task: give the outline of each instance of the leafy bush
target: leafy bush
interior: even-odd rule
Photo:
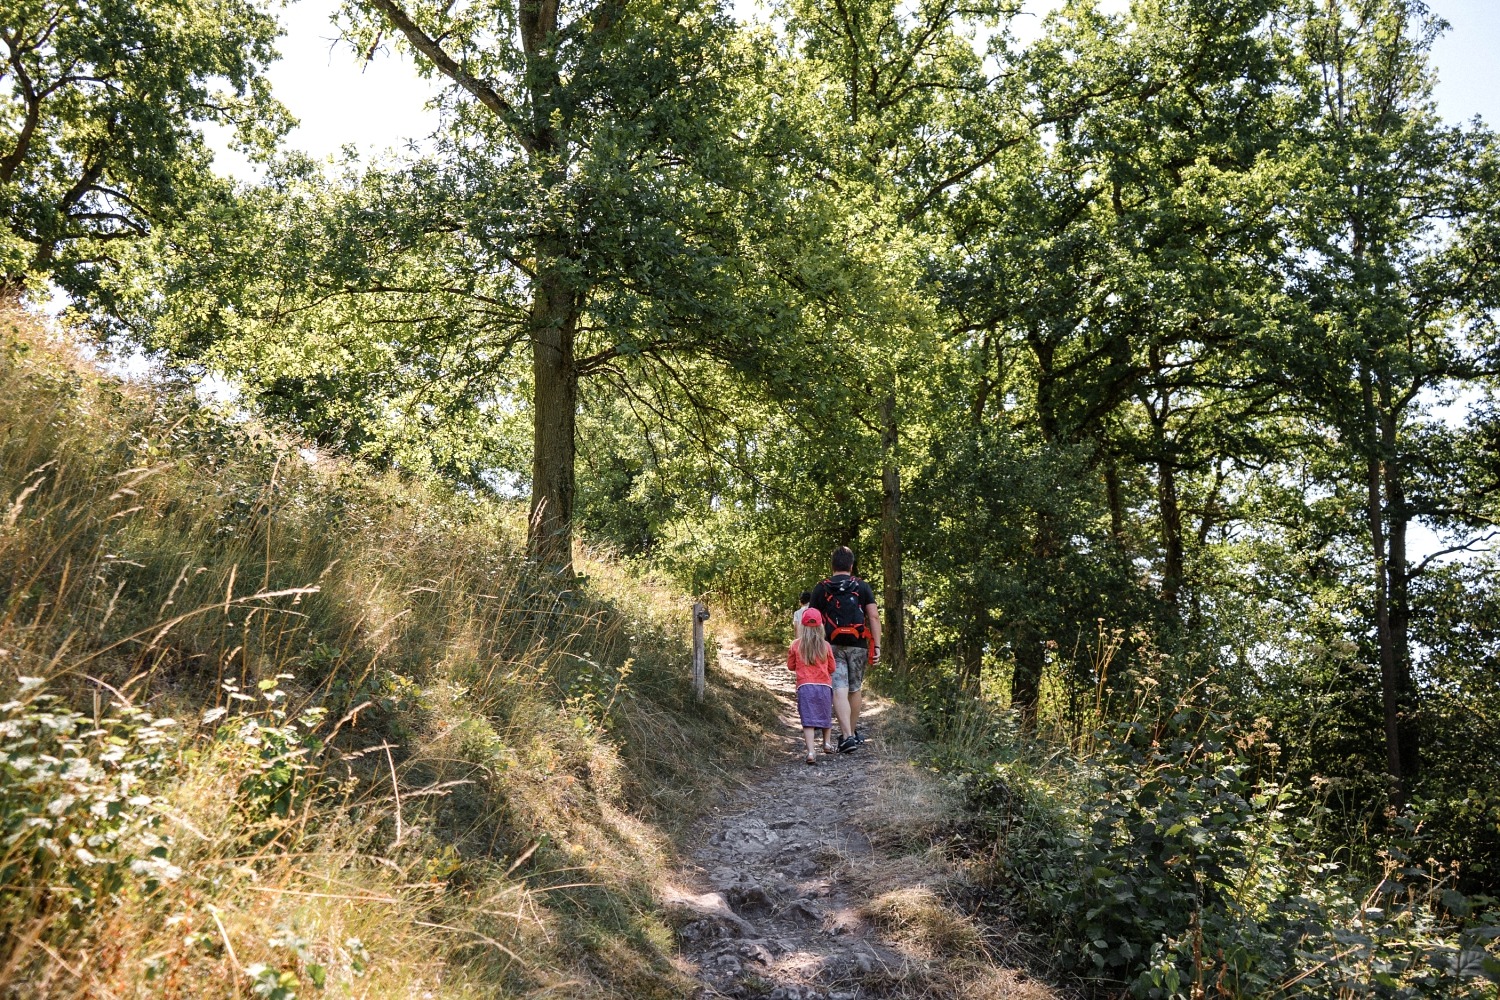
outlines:
[[[1059,965],[1100,991],[1152,1000],[1204,997],[1476,998],[1492,996],[1500,974],[1494,943],[1500,932],[1500,916],[1489,899],[1465,897],[1420,865],[1421,830],[1413,819],[1404,821],[1409,837],[1389,842],[1385,876],[1372,886],[1333,863],[1317,848],[1320,807],[1309,792],[1274,783],[1275,750],[1260,727],[1241,728],[1223,713],[1180,703],[1095,733],[1092,753],[1060,770],[1061,753],[1017,744],[979,767],[974,744],[944,758],[994,842],[995,878],[1025,899],[1038,926],[1051,926]]]
[[[167,859],[171,839],[161,831],[163,805],[151,786],[172,765],[177,741],[174,721],[122,704],[96,719],[68,709],[43,690],[41,678],[21,677],[22,696],[0,706],[0,870],[0,941],[21,942],[61,915],[58,934],[77,928],[95,907],[129,887],[148,892],[182,872]]]

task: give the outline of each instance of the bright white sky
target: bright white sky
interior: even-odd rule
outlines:
[[[337,155],[344,145],[353,145],[365,157],[424,139],[434,131],[437,116],[425,107],[437,84],[418,78],[408,59],[382,52],[367,65],[337,39],[331,18],[338,0],[293,0],[283,14],[286,32],[279,45],[283,58],[269,70],[276,95],[302,123],[289,138],[289,144],[320,158]],[[1496,86],[1496,64],[1500,47],[1500,3],[1495,0],[1429,0],[1431,9],[1451,23],[1451,30],[1436,43],[1434,55],[1440,78],[1436,97],[1445,116],[1456,121],[1479,115],[1492,125],[1500,123],[1500,87]],[[1060,0],[1027,0],[1025,12],[1013,25],[1023,41],[1039,33],[1043,14],[1059,5]],[[242,160],[216,142],[221,169],[235,176],[249,176]],[[736,0],[736,10],[746,13],[754,9],[755,0]],[[1125,9],[1127,0],[1105,0],[1105,7]]]

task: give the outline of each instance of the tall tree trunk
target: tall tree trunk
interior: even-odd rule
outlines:
[[[1153,443],[1156,456],[1159,523],[1164,562],[1160,597],[1176,615],[1184,567],[1184,546],[1179,496],[1175,476],[1176,470],[1166,429],[1172,410],[1171,389],[1158,383],[1158,387],[1144,398],[1153,430]],[[1153,341],[1148,352],[1153,379],[1163,379],[1164,362],[1162,344]]]
[[[895,395],[892,391],[881,402],[882,438],[882,543],[881,550],[884,609],[882,635],[882,657],[897,676],[904,676],[906,671],[904,600],[900,530],[900,471],[898,461],[898,428]]]
[[[1379,423],[1373,396],[1372,376],[1367,366],[1362,366],[1360,374],[1362,399],[1366,422],[1367,523],[1374,557],[1374,598],[1378,651],[1381,671],[1381,692],[1388,775],[1392,785],[1392,798],[1398,809],[1404,802],[1402,755],[1400,740],[1400,680],[1392,634],[1388,603],[1388,566],[1384,515],[1382,446]]]
[[[857,516],[853,513],[851,497],[846,484],[842,480],[835,485],[833,493],[833,505],[838,518],[835,528],[839,545],[855,549],[856,561],[858,560],[858,552],[856,546],[859,534],[857,520]],[[856,562],[855,574],[859,576],[859,568]]]
[[[1124,551],[1124,506],[1121,486],[1116,459],[1111,455],[1105,460],[1103,470],[1107,502],[1109,507],[1112,542],[1117,551]]]
[[[1014,670],[1011,687],[1011,706],[1018,711],[1023,731],[1033,731],[1037,724],[1040,702],[1040,689],[1046,661],[1046,648],[1049,638],[1036,605],[1042,602],[1037,599],[1028,617],[1019,623],[1013,633]],[[1045,511],[1039,511],[1031,561],[1032,571],[1045,579],[1051,575],[1059,548],[1052,519]]]
[[[970,626],[969,633],[960,639],[958,648],[961,685],[964,691],[972,695],[978,695],[981,689],[981,681],[983,661],[984,633],[980,621],[973,621]]]
[[[1011,686],[1011,705],[1018,712],[1023,731],[1035,731],[1039,710],[1041,681],[1046,660],[1044,620],[1038,608],[1047,598],[1039,596],[1012,632],[1014,667]],[[1030,341],[1037,362],[1036,407],[1038,426],[1044,446],[1048,451],[1055,445],[1058,435],[1056,408],[1054,402],[1058,378],[1054,372],[1055,346],[1038,337],[1031,337]],[[1038,579],[1032,580],[1033,586],[1050,577],[1058,549],[1051,517],[1046,510],[1039,508],[1033,537],[1030,570]]]
[[[1175,477],[1175,468],[1170,459],[1164,456],[1158,459],[1158,496],[1161,532],[1164,555],[1164,569],[1160,595],[1162,600],[1176,610],[1184,571],[1184,545],[1179,497]]]
[[[1400,759],[1403,788],[1409,787],[1420,771],[1420,747],[1417,730],[1419,705],[1411,674],[1409,645],[1410,623],[1409,577],[1407,570],[1407,537],[1409,523],[1402,466],[1396,458],[1397,418],[1390,410],[1390,401],[1382,391],[1381,436],[1386,458],[1384,465],[1384,479],[1388,526],[1386,571],[1388,594],[1388,617],[1397,688]]]
[[[1046,655],[1044,646],[1045,640],[1041,632],[1033,623],[1028,621],[1016,628],[1012,636],[1014,668],[1011,687],[1011,706],[1018,712],[1021,728],[1027,732],[1033,732],[1036,727],[1039,709],[1041,681],[1045,666]]]
[[[572,530],[575,464],[575,430],[578,376],[575,364],[574,345],[579,308],[577,296],[555,265],[539,271],[535,282],[531,314],[531,338],[534,388],[532,488],[527,554],[546,571],[568,576],[572,571]]]

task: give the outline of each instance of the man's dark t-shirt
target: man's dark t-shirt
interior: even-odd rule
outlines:
[[[817,584],[812,591],[812,598],[809,607],[818,610],[825,620],[825,633],[834,644],[861,646],[866,644],[864,640],[851,636],[843,635],[834,640],[831,636],[834,626],[828,619],[830,604],[830,598],[833,592],[830,582],[837,584],[844,573]],[[863,619],[865,607],[875,603],[874,591],[865,581],[855,578],[854,583],[854,591]]]

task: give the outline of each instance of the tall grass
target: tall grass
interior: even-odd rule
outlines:
[[[104,377],[16,312],[0,317],[0,701],[0,796],[6,811],[0,869],[0,994],[7,996],[345,996],[678,995],[688,988],[667,962],[670,940],[651,899],[669,852],[668,836],[759,742],[742,738],[774,716],[753,691],[715,690],[704,707],[690,701],[682,611],[603,560],[583,555],[588,584],[567,592],[529,574],[519,544],[523,525],[515,508],[306,452],[257,424],[216,414],[173,385],[129,386]]]

